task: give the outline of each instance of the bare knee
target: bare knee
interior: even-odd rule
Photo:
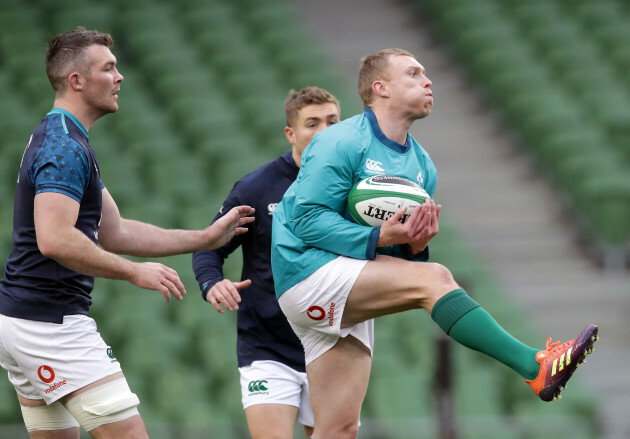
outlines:
[[[458,286],[455,281],[452,274],[449,269],[445,266],[441,264],[437,263],[428,263],[430,271],[435,279],[436,286],[444,289],[453,288],[451,287],[458,288]]]
[[[330,428],[326,428],[325,426],[315,428],[313,439],[337,438],[340,439],[355,439],[358,434],[358,422],[354,422],[341,423],[330,426]]]
[[[446,266],[436,263],[424,263],[423,271],[421,275],[424,278],[421,284],[418,307],[430,310],[439,299],[451,291],[460,288],[454,279],[452,274]]]

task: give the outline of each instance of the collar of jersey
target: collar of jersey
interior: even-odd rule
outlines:
[[[380,128],[378,122],[374,113],[369,107],[365,107],[365,114],[371,126],[373,132],[375,136],[382,144],[399,153],[406,153],[410,148],[410,138],[408,134],[404,145],[398,143],[386,137]]]
[[[292,150],[288,150],[283,154],[282,158],[289,168],[291,172],[295,172],[296,173],[296,175],[299,170],[299,168],[295,162],[292,155]]]
[[[47,115],[56,114],[61,114],[66,117],[70,118],[70,119],[83,133],[86,137],[89,137],[88,132],[75,116],[66,110],[58,107],[54,107]],[[64,125],[65,127],[65,123],[64,121]]]

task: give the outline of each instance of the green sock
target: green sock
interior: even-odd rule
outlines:
[[[441,328],[446,334],[459,343],[467,347],[483,353],[499,361],[512,369],[528,380],[534,379],[538,375],[539,365],[535,360],[535,356],[538,351],[524,344],[505,331],[487,312],[462,289],[458,289],[448,293],[437,301],[432,310],[431,317]]]

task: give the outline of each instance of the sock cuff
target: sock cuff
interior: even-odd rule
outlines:
[[[450,330],[457,320],[470,311],[480,306],[477,302],[470,297],[464,289],[457,289],[448,293],[439,299],[435,304],[431,313],[431,317],[448,336]]]

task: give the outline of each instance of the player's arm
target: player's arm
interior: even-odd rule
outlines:
[[[356,258],[374,259],[375,255],[378,230],[362,226],[346,219],[343,215],[346,209],[348,194],[353,184],[353,174],[361,158],[354,145],[355,140],[349,135],[345,138],[338,138],[339,133],[329,133],[327,129],[315,135],[309,147],[302,156],[302,167],[294,188],[294,200],[292,200],[292,211],[287,214],[293,232],[308,245],[334,253]]]
[[[121,217],[118,207],[107,189],[103,189],[102,194],[103,203],[101,224],[99,230],[99,243],[107,250],[114,253],[146,257],[156,257],[187,253],[201,250],[218,248],[230,241],[232,237],[247,231],[246,225],[255,219],[251,216],[255,210],[248,206],[236,206],[218,220],[203,230],[164,229],[154,225]]]
[[[251,280],[236,282],[224,278],[223,267],[225,259],[248,239],[254,239],[249,233],[235,236],[226,244],[219,249],[211,250],[205,250],[193,253],[192,262],[192,267],[201,290],[203,299],[211,304],[219,313],[224,314],[224,308],[230,311],[238,310],[238,304],[242,300],[239,291],[251,285]],[[240,185],[237,183],[223,204],[220,212],[213,218],[213,223],[223,216],[224,212],[229,211],[232,207],[243,204],[239,198]]]
[[[80,204],[71,197],[55,192],[43,192],[36,195],[34,201],[34,220],[38,247],[42,254],[69,269],[85,275],[115,279],[126,280],[139,287],[147,289],[160,291],[168,302],[172,293],[180,300],[185,293],[185,289],[176,272],[170,268],[158,263],[135,263],[100,248],[83,233],[75,227],[79,212]]]

